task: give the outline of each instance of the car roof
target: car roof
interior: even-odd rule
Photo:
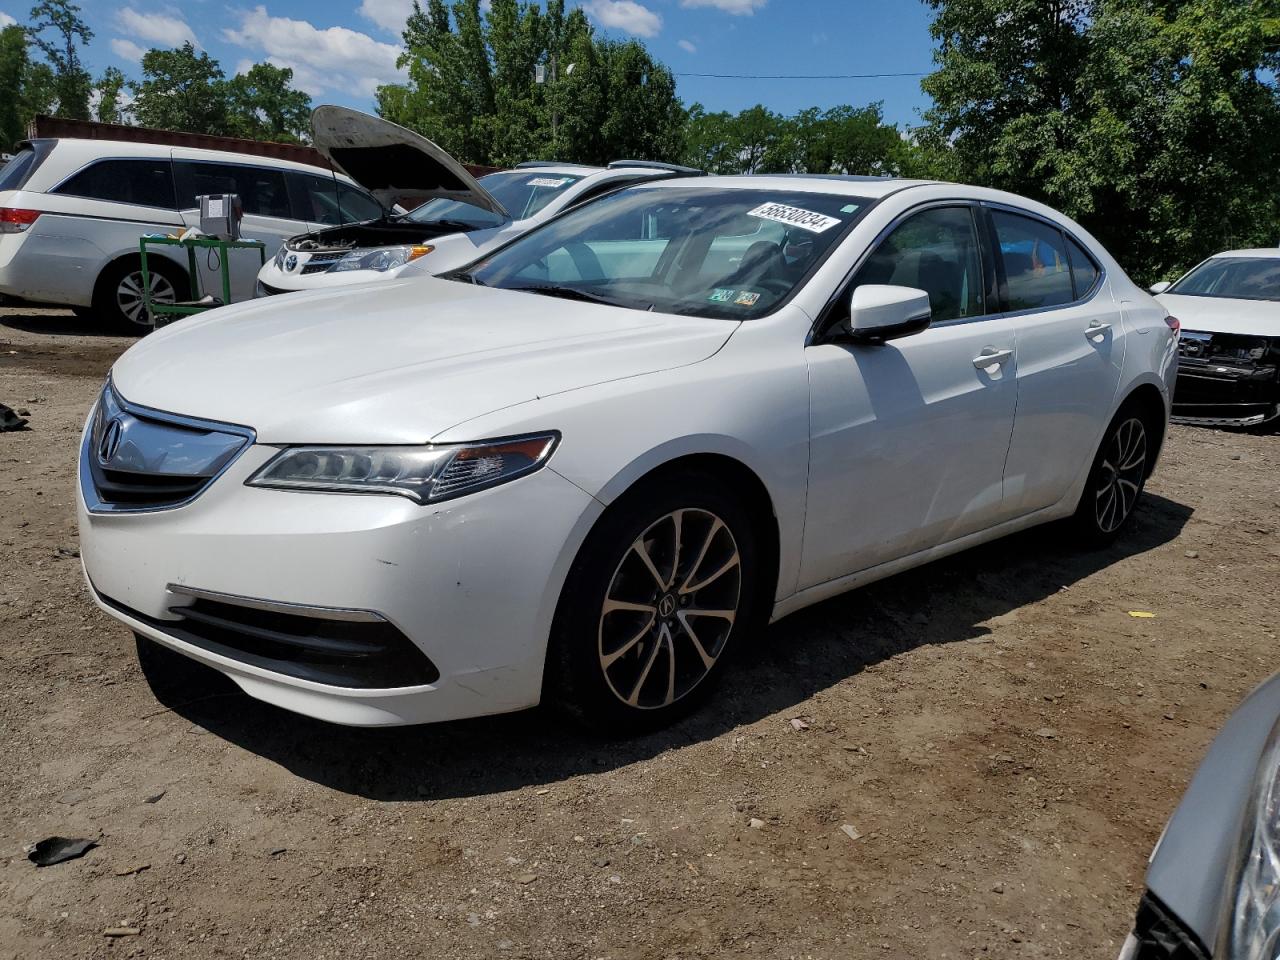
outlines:
[[[664,179],[659,184],[641,185],[647,187],[685,188],[770,189],[833,194],[873,199],[879,199],[906,188],[935,185],[941,182],[900,178],[847,176],[840,175],[768,174],[764,175],[742,175]]]
[[[156,157],[229,162],[319,174],[325,176],[332,176],[333,172],[324,167],[263,155],[176,145],[90,138],[47,138],[62,147],[71,146],[73,151],[85,155],[84,160],[97,159],[152,158]],[[341,180],[350,181],[345,175],[339,174]]]
[[[1280,259],[1280,248],[1254,248],[1252,249],[1241,249],[1225,251],[1215,254],[1209,259],[1226,258],[1244,258],[1257,259],[1261,258]]]

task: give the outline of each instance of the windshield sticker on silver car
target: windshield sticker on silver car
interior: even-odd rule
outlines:
[[[528,181],[526,185],[537,187],[547,187],[556,188],[561,187],[570,182],[570,178],[551,178],[541,177],[539,178],[534,178]]]
[[[833,227],[842,224],[841,220],[815,212],[778,203],[767,203],[748,212],[749,216],[797,227],[815,233],[821,233]]]
[[[732,301],[737,291],[733,289],[721,288],[717,288],[707,297],[708,301],[718,303],[728,303]]]

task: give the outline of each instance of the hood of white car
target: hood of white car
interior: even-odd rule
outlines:
[[[1155,298],[1179,320],[1183,329],[1211,333],[1231,333],[1248,335],[1280,337],[1280,302],[1168,294],[1161,294]]]
[[[432,278],[414,278],[334,291],[255,300],[171,325],[141,340],[118,360],[111,374],[118,392],[132,403],[183,415],[253,427],[263,443],[420,443],[467,420],[517,404],[579,388],[696,363],[718,352],[739,324],[729,321],[675,316],[583,303]]]
[[[368,189],[388,208],[400,203],[409,207],[437,198],[460,201],[505,217],[509,216],[502,204],[482,187],[460,163],[435,143],[392,122],[345,107],[322,105],[313,111],[311,121],[313,144],[334,166]]]

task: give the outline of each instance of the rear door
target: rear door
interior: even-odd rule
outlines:
[[[1113,406],[1123,364],[1125,337],[1120,307],[1110,294],[1102,270],[1084,246],[1052,222],[1012,208],[986,206],[998,256],[1002,298],[1017,338],[1017,415],[1005,473],[1005,516],[1012,519],[1058,503],[1091,461]]]
[[[179,205],[187,226],[199,226],[198,196],[234,193],[240,196],[244,212],[241,230],[243,238],[265,241],[266,255],[270,257],[284,240],[307,230],[307,223],[296,218],[290,199],[285,169],[230,161],[212,161],[183,156],[180,150],[174,149],[174,172]],[[260,260],[256,250],[230,251],[232,296],[235,301],[253,298]],[[197,256],[204,292],[220,295],[220,273],[216,257]]]

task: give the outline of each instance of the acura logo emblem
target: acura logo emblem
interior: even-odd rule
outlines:
[[[675,611],[677,603],[675,599],[672,595],[668,594],[662,597],[658,606],[658,612],[661,617],[666,618],[670,617]]]
[[[123,431],[123,424],[121,418],[116,417],[109,422],[99,442],[97,454],[99,462],[105,466],[109,464],[119,448]]]

